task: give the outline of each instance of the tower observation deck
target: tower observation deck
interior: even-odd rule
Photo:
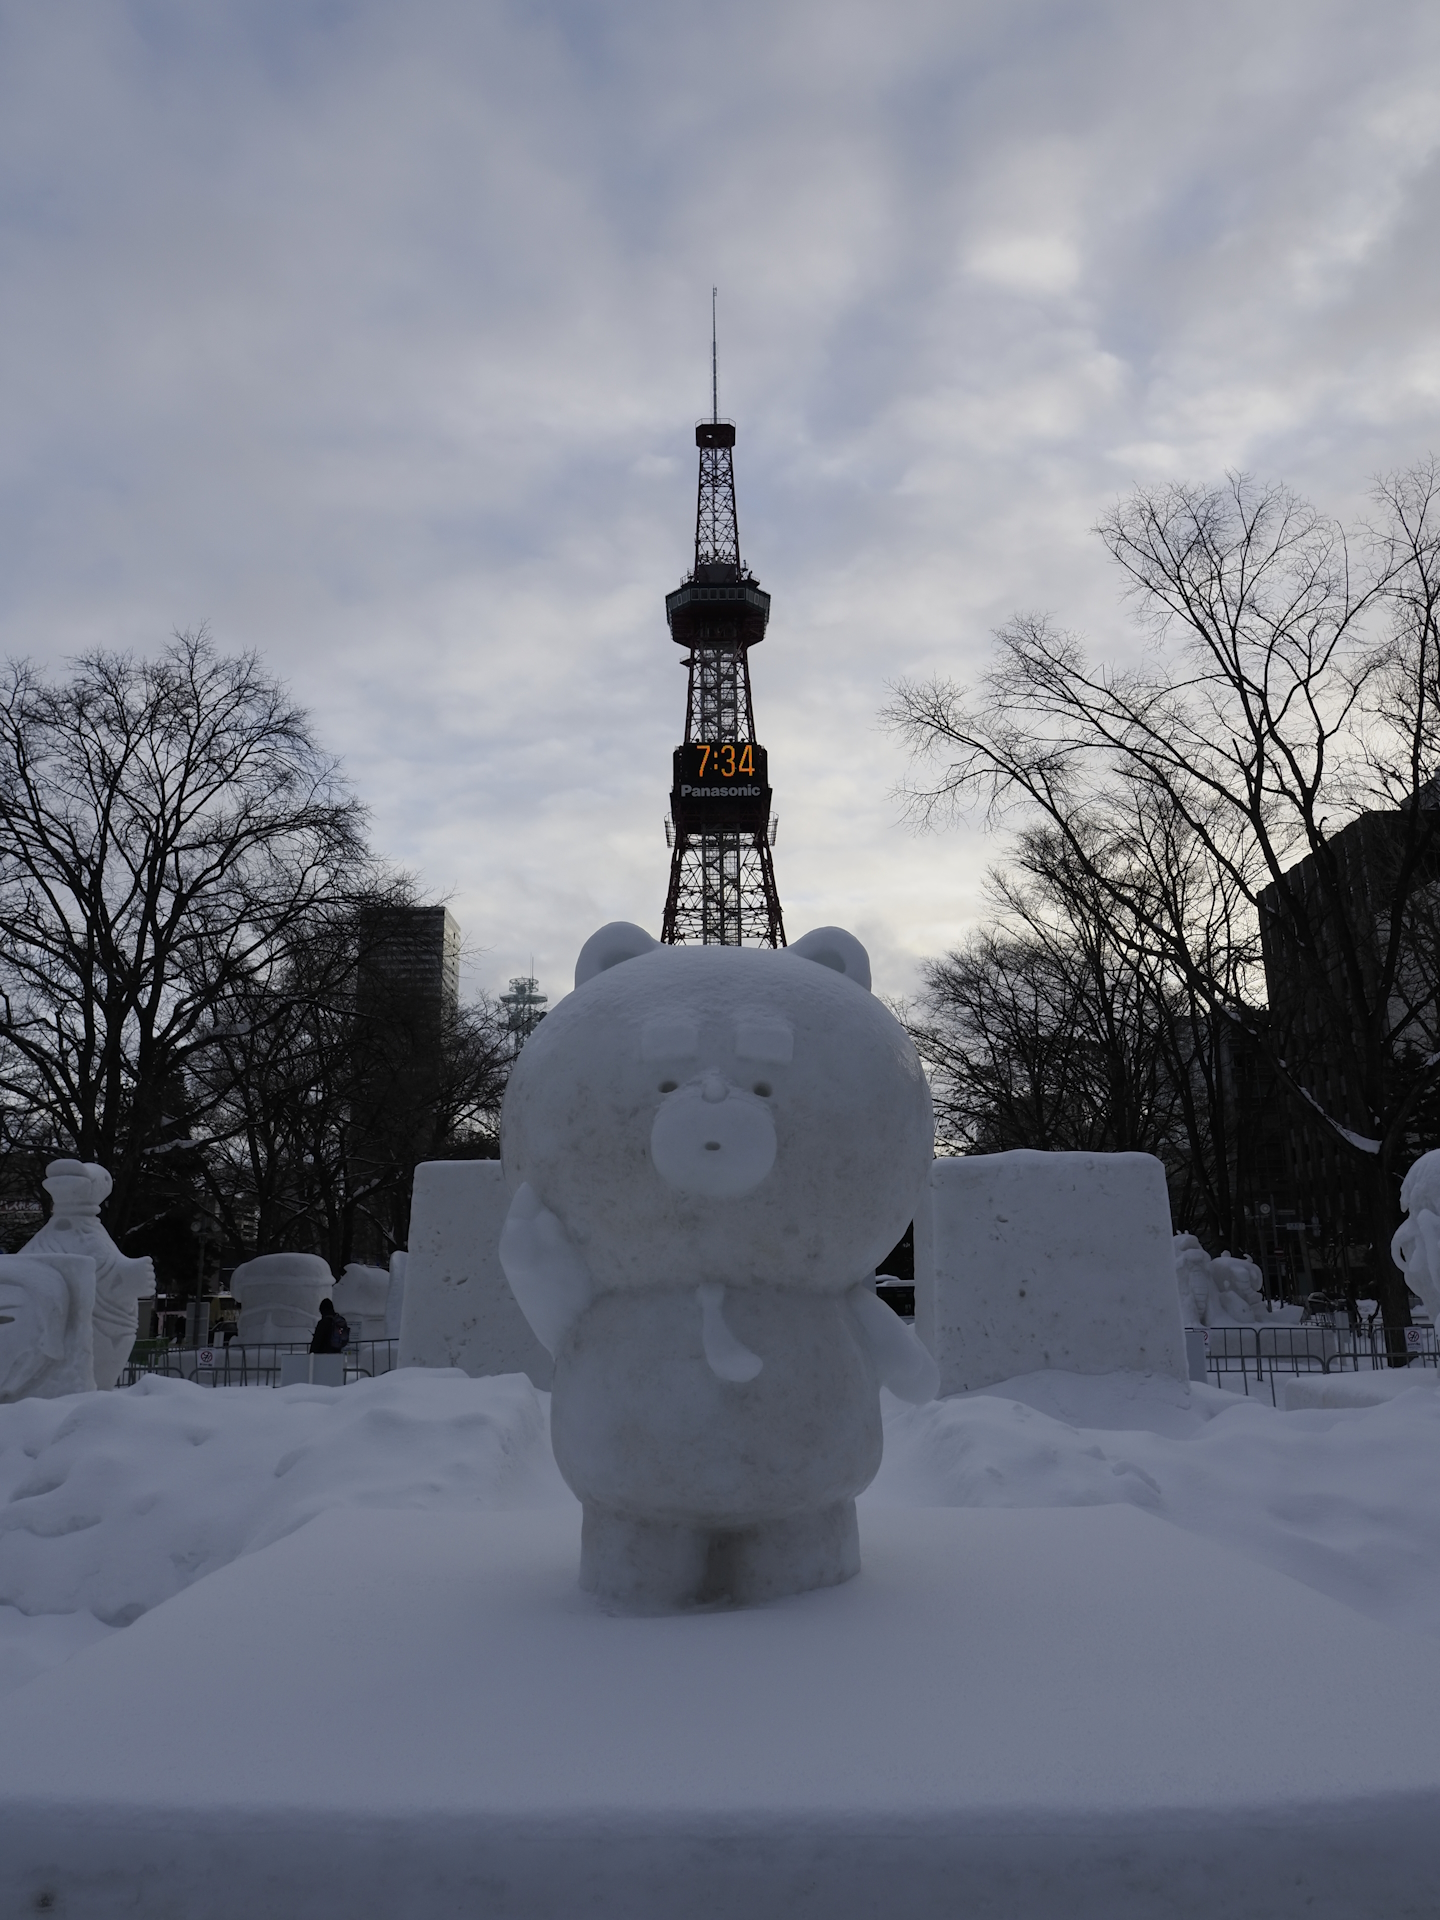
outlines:
[[[694,569],[665,599],[672,641],[685,649],[688,689],[684,743],[675,750],[667,838],[673,852],[661,934],[662,943],[785,945],[785,937],[771,854],[775,835],[766,751],[755,738],[748,651],[765,637],[771,599],[740,561],[733,472],[734,424],[713,414],[695,427],[699,464]]]

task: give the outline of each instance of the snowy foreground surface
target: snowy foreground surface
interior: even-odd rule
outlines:
[[[238,1557],[262,1549],[334,1508],[509,1509],[573,1504],[549,1453],[546,1398],[521,1375],[474,1381],[459,1372],[406,1369],[343,1389],[214,1390],[156,1376],[126,1391],[0,1406],[0,1691],[8,1690],[121,1627]],[[1137,1376],[1041,1374],[913,1410],[886,1396],[886,1456],[861,1511],[877,1506],[1067,1508],[1126,1502],[1308,1585],[1371,1619],[1440,1639],[1440,1395],[1432,1371],[1388,1406],[1289,1414],[1227,1392]],[[1283,1622],[1235,1622],[1237,1636],[1283,1630]],[[1350,1653],[1364,1647],[1359,1619]]]
[[[762,1608],[646,1620],[609,1618],[575,1590],[579,1513],[549,1459],[545,1401],[522,1376],[485,1381],[415,1369],[345,1389],[211,1390],[159,1379],[123,1392],[0,1408],[0,1912],[360,1920],[475,1915],[502,1920],[924,1920],[949,1911],[1022,1920],[1225,1920],[1433,1915],[1440,1774],[1440,1398],[1430,1378],[1382,1407],[1288,1413],[1213,1390],[1129,1376],[1042,1375],[916,1410],[888,1404],[886,1465],[862,1505],[863,1575],[846,1586]]]

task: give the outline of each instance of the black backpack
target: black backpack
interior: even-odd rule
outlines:
[[[350,1340],[350,1332],[348,1321],[337,1312],[330,1317],[329,1333],[330,1345],[329,1351],[337,1353],[344,1351]]]

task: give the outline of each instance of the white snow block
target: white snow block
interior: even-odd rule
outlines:
[[[319,1385],[337,1387],[344,1385],[345,1357],[343,1353],[330,1353],[316,1354],[281,1354],[279,1384],[281,1388],[297,1385]]]
[[[0,1913],[103,1920],[128,1912],[169,1920],[789,1920],[1389,1920],[1435,1913],[1435,1808],[1440,1802],[1440,1674],[1431,1640],[1396,1631],[1127,1505],[1063,1510],[863,1509],[864,1571],[853,1581],[766,1607],[644,1617],[610,1616],[575,1589],[580,1511],[330,1511],[267,1549],[241,1558],[0,1701]],[[205,1711],[178,1714],[162,1672],[209,1674]],[[1237,1635],[1236,1621],[1284,1620],[1283,1636]],[[1334,1659],[1361,1636],[1365,1661]]]
[[[1147,1154],[1016,1152],[936,1160],[916,1231],[916,1331],[938,1360],[942,1394],[972,1390],[1047,1368],[1095,1374],[1121,1369],[1189,1377],[1174,1265],[1168,1196],[1161,1162]]]
[[[457,1367],[474,1377],[524,1372],[541,1391],[550,1388],[553,1364],[519,1309],[500,1263],[497,1247],[510,1201],[498,1160],[422,1162],[415,1172],[408,1255],[405,1263],[398,1352],[399,1366]]]

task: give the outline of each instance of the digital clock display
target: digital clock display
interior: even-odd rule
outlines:
[[[761,828],[768,819],[771,797],[766,750],[752,741],[712,743],[691,742],[675,750],[671,812],[677,826],[690,831]]]
[[[688,744],[676,751],[676,784],[695,787],[720,786],[733,792],[739,788],[752,785],[763,788],[768,782],[767,757],[765,749],[752,742],[727,742],[715,744],[701,742]]]

